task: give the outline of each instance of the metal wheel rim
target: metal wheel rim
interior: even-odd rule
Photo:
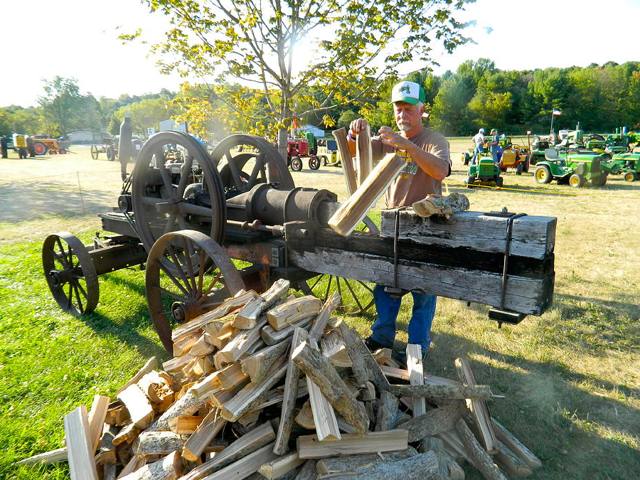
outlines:
[[[372,309],[375,304],[373,294],[373,287],[359,280],[354,280],[327,274],[320,274],[300,283],[299,286],[301,291],[308,295],[314,295],[325,303],[333,292],[338,291],[341,300],[338,309],[341,313],[349,315],[363,315]],[[361,298],[356,291],[364,289],[364,298]],[[321,282],[326,279],[326,284]]]
[[[68,232],[61,232],[47,236],[43,244],[42,257],[44,274],[50,290],[55,300],[63,310],[74,315],[79,316],[94,311],[99,299],[99,285],[96,270],[88,251],[79,239]],[[70,280],[63,283],[59,281],[60,276],[70,277]],[[63,247],[62,240],[67,244],[68,250]],[[51,272],[60,272],[64,275],[53,274]],[[64,292],[67,285],[68,285],[68,292]],[[56,268],[57,264],[63,269]]]
[[[97,147],[96,145],[92,145],[91,148],[91,156],[93,160],[97,160],[99,156],[99,152]]]
[[[177,132],[161,132],[151,137],[144,145],[138,156],[133,172],[132,197],[137,232],[145,248],[149,252],[153,245],[162,235],[172,231],[188,229],[193,231],[198,227],[219,243],[224,236],[224,228],[226,221],[226,207],[220,177],[205,148],[190,136]],[[181,171],[179,184],[175,185],[166,166],[166,152],[162,152],[161,167],[155,168],[150,165],[154,155],[166,145],[179,145],[189,153],[182,165],[188,165],[188,170],[196,160],[202,171],[203,181],[211,208],[185,202],[184,195],[190,175],[183,176]],[[154,202],[158,204],[165,203],[174,210],[165,216],[158,212]],[[147,187],[164,188],[164,193],[160,192],[160,198],[147,194]],[[196,217],[211,218],[211,225],[207,229],[206,224],[197,223]],[[152,175],[160,176],[160,184],[150,184]],[[185,221],[189,214],[195,219],[190,222]],[[162,232],[152,230],[161,227]]]
[[[220,245],[203,233],[191,230],[183,230],[165,234],[158,239],[149,252],[146,269],[146,294],[151,320],[166,350],[172,354],[171,324],[176,310],[176,303],[183,303],[179,306],[185,314],[183,321],[188,321],[200,314],[212,309],[225,298],[232,296],[245,287],[242,277]],[[187,255],[183,254],[181,259],[178,251],[181,245],[188,250]],[[167,301],[171,298],[176,301],[168,308]],[[213,274],[213,279],[209,282],[206,274]],[[190,259],[199,259],[197,267]],[[167,262],[173,262],[173,268],[168,267]],[[171,288],[163,287],[163,282]]]

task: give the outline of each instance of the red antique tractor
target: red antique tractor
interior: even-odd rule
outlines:
[[[315,153],[310,151],[309,144],[307,139],[299,138],[288,140],[287,159],[288,164],[293,171],[301,171],[303,166],[302,158],[307,157],[309,158],[308,163],[310,170],[318,170],[320,166],[320,160]]]

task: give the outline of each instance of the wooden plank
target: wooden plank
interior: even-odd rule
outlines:
[[[328,221],[328,225],[337,233],[344,236],[348,236],[356,226],[366,215],[404,166],[406,161],[394,153],[390,153],[385,156],[375,167],[364,181],[358,188],[340,207]]]
[[[124,480],[176,480],[181,474],[181,459],[177,452],[174,451],[158,461],[145,465],[131,473],[121,478]]]
[[[502,274],[458,267],[446,267],[434,264],[401,259],[398,264],[398,287],[407,290],[423,291],[439,296],[484,304],[499,308],[501,303]],[[314,272],[341,276],[348,270],[350,279],[374,283],[386,286],[393,286],[394,271],[393,258],[338,249],[316,247],[312,249],[299,248],[294,243],[289,249],[289,264]],[[511,311],[526,314],[540,315],[551,305],[554,275],[551,273],[539,278],[509,275],[505,293],[505,308]]]
[[[281,342],[293,335],[295,328],[301,328],[306,329],[311,323],[313,315],[295,324],[289,326],[279,331],[274,330],[270,325],[266,325],[261,331],[261,337],[266,345],[273,345]]]
[[[491,416],[484,400],[475,398],[468,398],[466,403],[479,433],[479,438],[485,449],[490,454],[496,453],[497,449],[496,445],[497,441],[491,420]],[[466,357],[460,357],[455,360],[456,371],[463,385],[468,386],[476,386],[477,384],[472,370],[469,361]]]
[[[273,460],[278,457],[273,452],[273,442],[237,460],[233,463],[204,478],[203,480],[226,480],[233,479],[242,480],[257,472],[260,466]]]
[[[300,458],[325,458],[340,455],[353,455],[366,453],[387,452],[392,451],[405,450],[408,446],[408,432],[405,430],[391,430],[383,432],[369,432],[363,435],[357,434],[343,434],[342,439],[333,441],[320,442],[315,435],[300,436],[297,440],[298,452]]]
[[[130,415],[132,423],[142,429],[148,427],[153,419],[154,415],[153,407],[140,387],[136,384],[135,384],[128,387],[117,395],[117,397],[124,405],[127,409]]]
[[[200,480],[241,459],[274,441],[275,435],[273,428],[269,422],[267,422],[242,436],[229,445],[211,459],[195,468],[180,480]]]
[[[287,366],[281,411],[276,440],[274,444],[274,454],[283,455],[287,453],[289,449],[288,444],[293,424],[293,413],[298,392],[298,380],[300,376],[300,371],[296,364],[290,360],[291,354],[295,348],[303,342],[308,335],[306,331],[300,328],[295,328],[292,338],[290,352],[288,356],[289,360]]]
[[[274,330],[278,331],[301,320],[310,316],[316,316],[320,311],[322,304],[319,298],[312,295],[300,297],[292,299],[274,307],[267,312],[267,319],[269,323]]]
[[[354,398],[339,374],[329,361],[307,343],[303,343],[297,347],[291,356],[292,361],[301,369],[314,384],[318,386],[322,393],[335,409],[339,413],[360,433],[367,432],[369,420],[364,406]]]
[[[397,426],[398,429],[406,429],[409,433],[409,442],[417,442],[428,436],[436,435],[453,429],[458,421],[462,416],[464,411],[464,406],[459,402],[453,402],[453,403],[437,408],[428,411],[419,417],[415,417]]]
[[[253,403],[259,401],[262,395],[264,394],[283,378],[286,372],[286,366],[283,361],[274,367],[269,375],[261,382],[257,384],[251,383],[248,384],[230,400],[222,405],[221,413],[224,418],[229,421],[235,421],[245,413],[249,411]]]
[[[499,422],[494,418],[491,419],[497,439],[503,443],[508,448],[512,451],[530,467],[534,469],[542,467],[542,461],[528,448],[521,442],[508,430]]]
[[[98,476],[93,453],[86,408],[82,405],[64,417],[64,425],[70,473],[72,480],[97,480]]]
[[[243,373],[247,375],[253,383],[257,383],[261,381],[276,362],[279,361],[282,356],[286,354],[287,350],[290,346],[289,342],[281,342],[281,343],[273,345],[261,350],[250,356],[241,360],[241,369]]]
[[[226,420],[220,417],[219,410],[213,408],[206,416],[193,434],[187,440],[182,448],[182,456],[186,459],[194,462],[198,460],[207,446],[216,436],[226,424]]]
[[[347,193],[351,195],[356,191],[358,183],[357,182],[357,175],[353,165],[352,156],[347,141],[347,134],[345,128],[341,128],[332,132],[337,144],[338,151],[341,159],[341,163],[343,171]]]
[[[485,252],[501,253],[505,252],[507,218],[491,216],[481,212],[466,211],[454,214],[450,222],[446,222],[436,219],[422,218],[410,209],[400,211],[399,239],[408,240],[424,245],[434,245],[452,247],[463,247]],[[514,220],[510,248],[510,253],[516,256],[543,259],[554,251],[557,221],[556,217],[536,216],[524,216]],[[394,238],[395,210],[383,210],[380,235],[385,238]]]
[[[417,344],[407,344],[406,350],[407,360],[407,370],[409,374],[409,380],[411,385],[424,385],[424,374],[422,362],[422,352],[421,345]],[[413,406],[412,410],[414,418],[426,414],[426,401],[424,397],[413,397]]]
[[[499,468],[493,461],[492,457],[485,451],[463,419],[459,419],[456,425],[456,430],[459,435],[467,453],[471,458],[475,467],[479,470],[485,479],[490,480],[507,480],[507,478]]]
[[[455,399],[460,400],[471,398],[489,399],[493,396],[489,386],[483,385],[468,386],[460,385],[442,385],[426,384],[424,385],[390,385],[390,391],[395,395],[401,397],[413,397],[420,396],[432,400],[451,400]]]
[[[269,480],[279,479],[288,473],[294,470],[305,462],[305,460],[299,458],[297,452],[293,452],[293,453],[280,457],[262,465],[258,470],[261,475]]]
[[[371,141],[370,126],[367,124],[365,128],[360,131],[358,135],[356,135],[356,162],[358,166],[358,185],[362,185],[373,169],[373,158]]]
[[[118,390],[118,394],[124,390],[131,385],[136,383],[146,374],[152,371],[157,369],[159,367],[159,363],[156,357],[154,356],[149,358],[140,370],[126,383]]]

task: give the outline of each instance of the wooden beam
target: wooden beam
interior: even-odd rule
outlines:
[[[64,423],[65,435],[71,479],[74,480],[97,480],[98,476],[93,453],[86,408],[82,405],[64,417]]]
[[[154,417],[154,410],[149,400],[137,383],[128,387],[117,395],[117,397],[124,405],[127,409],[130,415],[132,423],[141,429],[147,428],[151,423]]]
[[[466,386],[460,385],[436,385],[426,384],[424,385],[390,385],[390,391],[397,396],[402,397],[415,397],[420,396],[432,400],[447,400],[475,398],[482,399],[489,399],[493,396],[489,386],[485,385]]]
[[[270,444],[274,439],[275,435],[273,428],[269,422],[267,422],[242,436],[229,445],[211,459],[195,468],[180,480],[200,480],[243,458],[265,446]]]
[[[406,350],[407,362],[407,370],[409,374],[409,380],[411,385],[424,385],[424,374],[422,362],[422,352],[421,345],[417,344],[407,344]],[[424,397],[418,397],[413,397],[413,406],[412,410],[414,418],[426,414],[426,401]]]
[[[410,209],[400,211],[399,238],[425,245],[433,246],[462,247],[485,252],[504,253],[506,245],[506,232],[507,218],[489,215],[485,213],[469,211],[453,214],[451,222],[443,222],[436,219],[422,218]],[[510,253],[515,256],[543,259],[547,258],[554,250],[557,220],[553,217],[527,215],[514,220],[510,248]],[[395,233],[395,210],[382,210],[381,230],[380,235],[385,238],[393,238]]]
[[[289,342],[282,342],[265,348],[246,358],[241,360],[241,368],[243,373],[247,375],[253,383],[259,383],[266,375],[275,363],[284,355],[285,355],[289,346]]]
[[[468,455],[472,458],[474,466],[479,470],[485,479],[490,480],[507,480],[507,478],[495,463],[489,454],[485,451],[463,419],[459,419],[456,425],[456,430],[459,435],[462,442]]]
[[[347,140],[347,134],[345,128],[341,128],[332,132],[337,144],[338,151],[341,159],[341,163],[343,171],[347,193],[351,196],[357,189],[357,175],[353,165],[352,157]]]
[[[432,436],[442,432],[448,431],[454,428],[458,420],[462,417],[464,410],[464,406],[459,402],[454,402],[445,406],[429,410],[425,414],[398,425],[397,429],[406,429],[409,433],[409,442],[417,442],[428,436]]]
[[[258,470],[261,475],[269,480],[279,479],[288,473],[294,470],[305,462],[305,460],[299,458],[297,452],[293,452],[293,453],[280,457],[262,465]]]
[[[344,434],[341,440],[326,442],[320,442],[315,435],[301,436],[297,438],[298,452],[300,458],[325,458],[340,455],[353,455],[365,453],[387,452],[392,451],[405,450],[408,446],[408,432],[405,430],[392,430],[384,432],[369,432],[363,435],[357,434]]]
[[[362,404],[353,398],[348,388],[336,370],[329,361],[307,343],[303,343],[296,348],[291,357],[292,361],[301,369],[314,384],[318,386],[322,393],[331,404],[359,433],[367,432],[369,421],[366,410]]]
[[[491,416],[484,400],[480,399],[468,398],[466,403],[479,433],[480,440],[487,452],[491,454],[496,453],[497,449],[496,445],[497,441],[491,420]],[[456,371],[462,384],[466,386],[476,386],[477,384],[472,370],[469,361],[466,357],[462,357],[455,360]]]
[[[283,455],[287,453],[289,449],[288,444],[294,420],[293,415],[295,404],[298,394],[298,380],[300,376],[300,371],[296,364],[290,360],[291,353],[301,344],[308,335],[306,331],[300,328],[295,328],[292,338],[290,352],[288,356],[289,360],[287,366],[281,411],[276,440],[274,444],[274,454]]]
[[[370,126],[367,124],[366,128],[362,129],[356,137],[356,156],[358,167],[358,185],[362,185],[367,177],[368,177],[373,168],[373,158],[371,140]]]
[[[328,221],[328,225],[337,233],[344,236],[348,236],[356,226],[366,215],[404,166],[406,161],[394,153],[390,153],[385,156],[376,166],[364,181],[358,188],[340,207]]]

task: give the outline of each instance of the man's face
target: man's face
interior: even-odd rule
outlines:
[[[418,106],[403,102],[396,102],[394,105],[394,110],[396,123],[399,129],[405,132],[409,132],[421,126],[422,120],[422,115],[424,112],[424,106],[422,105]]]

